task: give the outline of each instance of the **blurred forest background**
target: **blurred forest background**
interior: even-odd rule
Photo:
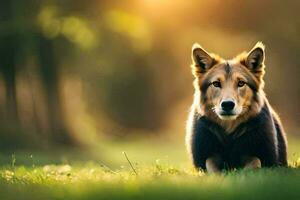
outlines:
[[[44,148],[60,146],[82,147],[101,144],[107,140],[124,140],[137,137],[148,138],[164,136],[183,139],[184,135],[185,122],[192,99],[193,90],[190,69],[191,60],[190,56],[192,43],[197,42],[209,51],[217,53],[226,58],[232,57],[244,50],[250,50],[257,41],[263,41],[266,45],[267,55],[266,92],[271,102],[282,118],[289,136],[299,136],[300,98],[300,86],[299,82],[300,66],[299,54],[300,46],[300,21],[299,14],[300,2],[291,0],[242,1],[232,0],[225,1],[217,0],[125,0],[121,1],[93,0],[88,1],[78,0],[46,0],[42,1],[30,0],[7,0],[0,3],[0,148],[11,150],[29,148]]]

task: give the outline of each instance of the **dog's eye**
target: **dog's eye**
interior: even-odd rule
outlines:
[[[211,83],[213,84],[212,85],[215,87],[216,87],[220,88],[221,86],[221,82],[219,81],[215,81]]]
[[[238,87],[243,87],[245,84],[245,82],[243,81],[239,81],[238,83]]]

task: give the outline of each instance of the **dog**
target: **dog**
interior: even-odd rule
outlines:
[[[228,169],[239,169],[241,168],[252,169],[264,167],[287,166],[287,141],[285,133],[279,117],[272,108],[264,92],[264,82],[263,78],[265,73],[265,47],[262,42],[258,42],[249,52],[244,52],[232,59],[226,60],[215,54],[207,52],[197,43],[192,46],[192,72],[195,78],[194,83],[194,98],[189,115],[186,128],[186,146],[195,168],[204,170],[210,172],[218,172]]]

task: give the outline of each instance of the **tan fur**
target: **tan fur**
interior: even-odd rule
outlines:
[[[211,156],[213,157],[209,157],[206,161],[206,168],[209,173],[217,173],[221,172],[220,169],[219,164],[220,166],[221,162],[220,158],[216,156]]]
[[[238,125],[260,112],[263,103],[265,99],[265,95],[263,91],[264,84],[263,77],[265,72],[264,57],[260,68],[253,71],[247,64],[253,50],[260,48],[264,50],[264,46],[260,41],[248,52],[244,52],[230,60],[226,60],[215,54],[207,52],[203,49],[204,55],[206,52],[209,57],[207,60],[211,60],[212,66],[208,66],[205,71],[194,61],[192,65],[192,72],[195,77],[194,86],[195,88],[194,105],[199,113],[208,117],[219,124],[229,133],[233,132]],[[234,96],[237,101],[239,107],[244,109],[235,120],[223,120],[218,117],[214,111],[214,106],[217,106],[225,95],[230,96]],[[200,88],[204,80],[208,78],[208,77],[216,77],[215,79],[226,85],[230,85],[227,94],[222,87],[223,92],[221,96],[215,97],[216,88],[210,87],[205,94],[208,98],[206,103],[200,102],[201,95]],[[239,89],[229,89],[236,86],[238,80],[245,80],[250,77],[258,87],[258,98],[257,102],[253,102],[253,92],[250,88],[246,88],[245,94],[243,97],[238,93]],[[224,65],[228,64],[229,63],[233,71],[231,77],[225,82],[225,78]],[[194,45],[193,48],[203,48],[199,45]]]
[[[261,168],[261,162],[259,158],[255,157],[245,157],[244,160],[244,169],[252,169]]]

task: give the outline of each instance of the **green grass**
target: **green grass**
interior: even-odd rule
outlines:
[[[179,169],[169,166],[158,164],[151,166],[142,166],[136,167],[138,175],[129,169],[122,169],[113,171],[105,167],[93,164],[82,166],[72,166],[68,165],[36,167],[32,168],[18,167],[12,169],[2,168],[0,171],[0,199],[109,199],[300,199],[300,169],[293,168],[285,169],[264,169],[252,171],[239,171],[229,172],[219,175],[210,175],[190,170]]]
[[[0,199],[6,200],[15,199],[28,199],[32,200],[49,199],[114,199],[118,200],[123,199],[256,199],[300,199],[300,178],[299,140],[290,140],[290,167],[254,170],[244,170],[225,172],[219,175],[207,174],[193,170],[189,163],[182,143],[178,142],[149,140],[143,141],[107,142],[97,149],[87,151],[79,150],[44,152],[14,152],[14,154],[4,154],[0,155],[0,191]],[[134,170],[121,152],[126,151]]]

